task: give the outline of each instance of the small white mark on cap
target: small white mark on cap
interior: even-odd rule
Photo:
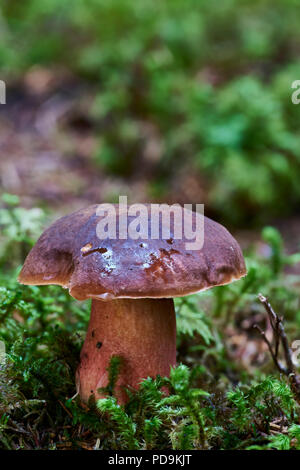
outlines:
[[[149,247],[148,246],[148,244],[143,242],[141,244],[140,242],[140,247],[145,248]]]
[[[81,252],[84,253],[85,253],[92,249],[92,245],[93,244],[89,243],[87,244],[81,248]]]
[[[45,281],[48,281],[54,278],[55,276],[55,274],[50,274],[52,275],[44,275],[43,278]]]

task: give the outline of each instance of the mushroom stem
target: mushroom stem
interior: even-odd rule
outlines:
[[[128,398],[123,387],[132,387],[136,389],[143,378],[159,376],[169,376],[171,366],[176,365],[176,323],[173,299],[120,299],[107,302],[92,299],[91,317],[86,337],[81,353],[81,357],[76,379],[78,391],[83,402],[87,402],[91,394],[95,399],[104,398],[103,394],[99,393],[97,389],[108,386],[108,367],[111,357],[116,355],[122,358],[120,373],[116,385],[114,393],[120,404],[125,403]]]

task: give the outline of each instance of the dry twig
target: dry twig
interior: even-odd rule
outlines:
[[[296,371],[296,369],[292,359],[292,352],[289,346],[288,339],[285,332],[282,320],[274,311],[267,298],[261,294],[257,295],[262,304],[263,304],[268,316],[273,333],[274,343],[274,348],[273,346],[266,336],[265,332],[257,325],[253,325],[260,333],[264,341],[267,345],[272,358],[275,365],[280,372],[288,377],[294,394],[299,404],[300,402],[300,378]],[[278,357],[280,345],[282,346],[285,362],[285,366],[280,362]]]

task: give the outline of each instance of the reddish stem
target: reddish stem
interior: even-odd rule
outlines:
[[[119,403],[125,403],[128,399],[123,387],[132,387],[137,389],[142,378],[158,376],[169,376],[171,366],[176,366],[176,323],[173,299],[120,299],[108,302],[97,300],[92,301],[91,317],[85,341],[81,353],[81,360],[77,372],[77,386],[82,400],[86,403],[92,394],[96,399],[104,397],[97,390],[108,385],[108,374],[107,369],[110,359],[114,355],[122,357],[122,364],[115,390],[115,394]]]

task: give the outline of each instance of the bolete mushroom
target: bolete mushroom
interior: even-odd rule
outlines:
[[[186,238],[176,239],[172,230],[170,238],[151,239],[150,235],[141,239],[99,239],[96,230],[99,219],[96,212],[98,206],[94,205],[61,218],[46,229],[28,255],[19,277],[19,282],[30,285],[57,284],[69,289],[70,295],[79,300],[92,299],[91,316],[77,371],[76,383],[81,399],[86,403],[91,396],[97,399],[103,396],[97,389],[107,386],[108,380],[107,368],[111,357],[117,355],[122,357],[123,361],[115,392],[120,404],[126,402],[127,396],[125,387],[137,388],[142,378],[169,375],[170,367],[176,365],[176,324],[173,297],[184,296],[237,280],[246,274],[243,256],[238,243],[224,227],[208,218],[204,217],[204,243],[201,250],[186,250]],[[116,219],[120,217],[120,210],[116,204]]]

